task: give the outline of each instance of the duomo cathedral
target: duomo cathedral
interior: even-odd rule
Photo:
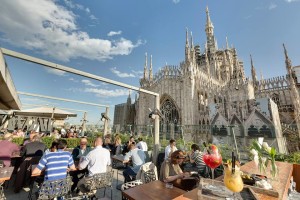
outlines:
[[[140,81],[140,87],[160,94],[160,110],[164,116],[160,121],[160,135],[164,138],[177,138],[181,137],[190,138],[196,142],[200,142],[214,138],[220,143],[233,144],[233,134],[239,147],[248,146],[252,139],[259,137],[264,137],[266,141],[276,147],[280,153],[285,153],[297,151],[299,146],[298,140],[299,136],[299,115],[300,111],[299,92],[295,70],[291,63],[285,46],[283,46],[287,74],[282,76],[268,79],[258,79],[256,69],[251,56],[251,78],[246,77],[243,62],[239,59],[236,48],[230,47],[226,38],[226,48],[219,49],[214,34],[214,27],[210,17],[208,8],[206,8],[206,23],[205,27],[206,39],[205,46],[194,45],[192,35],[186,29],[185,50],[185,59],[176,66],[166,65],[153,75],[152,66],[152,55],[149,60],[146,53],[143,77]],[[152,133],[153,122],[149,117],[149,108],[154,108],[154,97],[141,92],[132,104],[130,94],[125,104],[116,105],[115,110],[114,124],[120,131],[127,130],[129,125],[131,130],[137,133]]]

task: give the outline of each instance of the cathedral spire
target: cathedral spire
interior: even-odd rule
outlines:
[[[255,68],[253,64],[252,56],[250,53],[251,66],[251,70],[253,85],[254,89],[257,89],[257,79],[256,72]]]
[[[226,77],[226,80],[230,79],[231,76],[230,65],[227,58],[226,53],[227,52],[223,51],[223,66],[225,70],[224,72],[226,73],[222,75],[224,76],[222,77]]]
[[[189,39],[188,36],[189,38],[188,32],[188,28],[186,28],[186,47],[189,47]]]
[[[145,54],[145,59],[144,72],[144,78],[145,80],[148,79],[148,72],[147,59],[147,51]]]
[[[208,47],[208,51],[211,52],[215,52],[216,48],[217,50],[216,41],[214,35],[214,27],[211,21],[209,13],[208,7],[206,7],[206,23],[205,30],[207,38]]]
[[[285,45],[283,44],[284,51],[285,57],[285,62],[287,71],[290,76],[292,75],[292,66],[291,61],[288,56],[288,55]]]
[[[131,90],[129,88],[129,94],[127,100],[127,104],[130,105],[131,105],[132,101],[131,103]]]
[[[229,49],[228,40],[227,35],[226,38],[226,49]]]
[[[264,80],[263,73],[262,75],[262,70],[260,70],[261,81]]]
[[[210,18],[208,6],[206,8],[206,33],[211,33],[213,36],[213,31],[214,27],[212,23]]]
[[[295,118],[294,120],[296,123],[298,131],[298,136],[300,136],[300,118],[299,120],[300,112],[300,97],[298,89],[296,85],[295,77],[296,79],[296,77],[292,69],[292,67],[291,60],[289,59],[287,51],[284,44],[283,45],[285,57],[285,61],[286,67],[288,74],[288,78],[290,86],[291,95],[291,99],[294,107]]]
[[[191,35],[190,39],[191,37],[191,49],[195,48],[194,47],[193,38],[192,32],[190,33]]]
[[[186,28],[186,37],[185,52],[185,60],[187,63],[190,59],[190,55],[189,42],[188,28]]]
[[[150,55],[150,63],[149,76],[149,80],[152,81],[153,79],[153,74],[152,61],[152,55]]]

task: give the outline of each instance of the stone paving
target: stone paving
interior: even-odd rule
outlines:
[[[14,186],[15,174],[10,182],[7,189],[4,189],[4,192],[7,200],[23,200],[28,199],[29,187],[25,187],[18,193],[13,192]],[[124,179],[123,180],[122,170],[118,170],[114,169],[114,174],[112,198],[114,200],[121,200],[121,191],[116,189],[117,185],[118,184],[122,184]],[[110,188],[107,188],[105,198],[104,195],[104,189],[97,191],[96,196],[99,199],[111,199],[111,195]],[[35,186],[34,191],[37,191],[37,189]],[[119,180],[117,182],[117,176]],[[118,172],[118,177],[117,175]]]

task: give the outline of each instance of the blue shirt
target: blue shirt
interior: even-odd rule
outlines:
[[[124,160],[129,160],[131,158],[133,166],[132,169],[135,173],[139,173],[138,172],[140,168],[145,162],[145,158],[146,158],[145,154],[142,150],[135,148],[133,149],[127,153],[126,154],[124,158]]]
[[[74,164],[73,159],[70,153],[66,151],[60,150],[56,151],[58,152],[50,152],[44,155],[39,162],[38,166],[36,167],[41,170],[45,169],[45,180],[52,181],[52,180],[56,180],[66,178],[67,172],[67,168],[73,165]]]

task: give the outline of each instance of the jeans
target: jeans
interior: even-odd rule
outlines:
[[[127,167],[128,168],[124,170],[123,173],[124,179],[124,183],[129,182],[135,180],[135,176],[138,175],[131,169],[133,168]]]

